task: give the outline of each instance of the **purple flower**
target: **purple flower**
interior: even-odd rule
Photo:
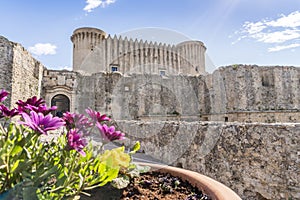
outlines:
[[[99,114],[101,113],[96,111],[95,111],[89,108],[85,110],[88,115],[90,116],[94,123],[98,122],[100,123],[104,121],[108,121],[111,119],[104,114],[104,115]]]
[[[74,149],[78,152],[83,156],[85,156],[86,155],[83,149],[87,144],[87,143],[86,139],[82,137],[84,135],[77,129],[72,129],[68,131],[67,136],[68,143],[67,144],[67,149],[72,150],[70,149]]]
[[[0,102],[2,102],[7,98],[8,94],[9,94],[6,90],[2,89],[0,93]]]
[[[63,119],[66,123],[66,126],[68,130],[73,129],[71,128],[75,128],[75,123],[74,119],[75,117],[75,113],[74,113],[67,112],[63,114]]]
[[[37,113],[44,113],[42,114],[46,115],[53,111],[57,109],[57,107],[55,106],[51,106],[53,107],[49,108],[45,105],[39,105],[38,107],[31,105],[27,104],[29,105],[24,106],[25,109],[29,111],[35,111]]]
[[[14,108],[10,110],[4,105],[0,105],[0,109],[1,115],[0,113],[0,118],[6,117],[11,118],[19,114],[18,110]]]
[[[99,123],[96,124],[96,125],[101,135],[104,139],[104,141],[108,141],[121,140],[125,138],[125,134],[119,131],[115,131],[115,127],[113,126],[108,127],[106,124],[103,125]]]
[[[25,113],[21,113],[21,117],[22,116],[24,121],[18,122],[21,124],[25,125],[29,127],[36,132],[47,135],[47,131],[54,130],[58,129],[59,128],[65,124],[65,123],[62,119],[57,117],[53,117],[52,114],[49,114],[45,116],[41,113],[37,113],[33,111],[30,111],[30,114]]]
[[[34,107],[38,108],[40,106],[45,104],[45,100],[41,98],[39,99],[38,100],[36,96],[35,96],[31,98],[28,98],[26,102],[21,101],[23,100],[18,100],[16,104],[18,105],[18,108],[19,112],[26,112],[31,110],[28,108]]]
[[[68,130],[74,129],[75,128],[79,130],[80,132],[84,132],[86,133],[88,132],[87,129],[92,126],[92,123],[90,123],[88,118],[82,114],[79,114],[67,112],[63,114],[63,119],[66,123],[66,126]]]

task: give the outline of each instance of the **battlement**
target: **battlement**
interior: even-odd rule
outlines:
[[[187,74],[196,75],[205,73],[205,54],[206,48],[201,41],[188,41],[175,45],[139,40],[125,37],[125,38],[116,35],[112,36],[99,29],[93,28],[79,28],[74,31],[71,40],[73,43],[73,70],[79,72],[86,74],[91,74],[101,72],[119,71],[124,74],[129,73],[136,73],[170,75]]]

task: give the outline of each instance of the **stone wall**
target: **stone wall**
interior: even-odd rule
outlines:
[[[27,51],[19,44],[13,43],[13,62],[12,69],[13,67],[12,73],[13,75],[11,80],[12,82],[12,88],[11,99],[12,105],[20,99],[25,100],[30,97],[35,96],[40,97],[41,92],[42,88],[43,72],[45,68],[40,62],[33,58],[29,52]]]
[[[229,121],[246,121],[269,122],[300,122],[299,114],[300,110],[300,68],[294,67],[281,66],[267,67],[251,65],[233,65],[235,66],[222,67],[217,70],[211,75],[207,76],[206,81],[210,95],[212,111],[208,113],[210,122],[226,118],[226,113]],[[281,115],[278,113],[285,113]]]
[[[1,69],[0,78],[0,89],[4,89],[11,93],[12,89],[12,80],[11,82],[12,76],[12,66],[11,68],[13,61],[13,51],[12,42],[1,36],[0,37],[0,71]],[[10,101],[11,103],[11,96],[8,96],[7,100],[4,102],[7,106],[11,106]]]
[[[88,76],[73,72],[65,71],[45,70],[43,80],[43,96],[50,106],[51,100],[55,95],[60,94],[68,96],[72,103],[72,111],[83,113],[87,107],[106,113],[116,119],[155,119],[159,120],[165,117],[170,118],[179,118],[187,120],[199,120],[199,114],[200,106],[205,107],[204,104],[198,102],[198,96],[201,96],[200,101],[202,101],[204,95],[202,91],[203,79],[199,79],[191,78],[191,81],[184,76],[173,76],[168,78],[155,75],[149,75],[133,74],[129,76],[124,76],[118,72],[108,73],[99,73]]]
[[[51,107],[51,99],[57,95],[65,95],[70,101],[70,111],[73,112],[78,112],[77,108],[79,103],[78,102],[77,91],[79,78],[78,77],[78,73],[70,71],[64,70],[45,70],[43,76],[43,87],[42,96],[46,101],[49,107],[50,105]]]
[[[231,188],[236,192],[244,199],[250,200],[265,199],[300,199],[300,153],[300,124],[273,124],[251,123],[228,123],[206,122],[152,122],[130,121],[116,121],[118,128],[126,132],[128,138],[124,143],[130,146],[136,141],[141,141],[141,148],[145,153],[174,166],[178,166],[196,171],[211,177],[223,183]]]
[[[84,112],[85,107],[90,107],[99,111],[107,113],[115,119],[139,119],[147,121],[179,119],[185,121],[219,121],[262,122],[272,123],[279,122],[300,122],[300,68],[292,67],[270,67],[248,66],[230,66],[220,68],[210,75],[202,76],[188,76],[184,75],[174,76],[165,76],[142,74],[129,74],[123,75],[118,72],[97,73],[92,75],[85,75],[73,72],[67,72],[73,74],[70,79],[66,73],[52,70],[50,74],[44,76],[45,87],[47,95],[54,92],[58,94],[57,88],[66,88],[60,92],[72,93],[74,101],[73,106],[75,111]],[[69,79],[69,83],[77,82],[72,86],[66,86]],[[51,101],[51,97],[47,97],[47,101]],[[60,83],[60,80],[64,80],[64,84]]]
[[[15,43],[8,41],[5,37],[0,36],[0,71],[1,69],[0,80],[1,88],[5,88],[10,94],[6,102],[8,106],[14,106],[15,102],[20,99],[24,100],[35,95],[39,97],[41,93],[42,88],[41,84],[42,82],[44,66],[38,61],[32,57],[30,53],[23,48],[20,44]]]

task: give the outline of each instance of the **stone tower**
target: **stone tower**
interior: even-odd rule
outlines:
[[[76,29],[71,37],[71,41],[73,42],[73,71],[79,72],[83,74],[90,75],[94,73],[119,71],[123,74],[148,74],[171,75],[186,74],[194,75],[205,74],[205,54],[206,48],[201,41],[186,41],[175,45],[165,44],[149,41],[151,42],[124,37],[126,38],[107,35],[104,31],[94,28],[89,28],[85,27]]]
[[[100,67],[101,67],[98,59],[100,59],[99,55],[100,51],[98,47],[105,38],[107,34],[103,31],[99,29],[86,27],[82,27],[84,28],[79,28],[74,31],[72,37],[71,35],[71,40],[73,44],[73,70],[79,72],[86,72],[95,73],[101,71]],[[97,48],[96,54],[94,53]]]
[[[176,47],[177,51],[181,58],[181,62],[180,64],[182,71],[182,73],[187,74],[193,73],[195,71],[194,70],[200,74],[204,74],[205,72],[205,54],[206,48],[202,42],[200,41],[186,41],[176,45]],[[192,67],[191,68],[191,69],[188,68]]]

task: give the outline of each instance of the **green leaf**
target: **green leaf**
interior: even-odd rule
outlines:
[[[19,173],[21,170],[23,174],[25,170],[27,170],[28,167],[32,166],[33,162],[34,161],[28,160],[24,161],[23,159],[20,159],[19,167],[15,170],[15,173]]]
[[[23,149],[21,146],[18,145],[14,146],[14,147],[11,152],[11,156],[14,156],[22,151]]]
[[[17,160],[13,165],[11,169],[11,172],[14,172],[17,168],[19,166],[20,160]]]
[[[66,167],[63,168],[63,169],[65,176],[68,176],[69,173],[69,169]]]
[[[130,154],[133,154],[137,152],[140,148],[140,143],[138,140],[133,147],[132,152],[131,150]]]

